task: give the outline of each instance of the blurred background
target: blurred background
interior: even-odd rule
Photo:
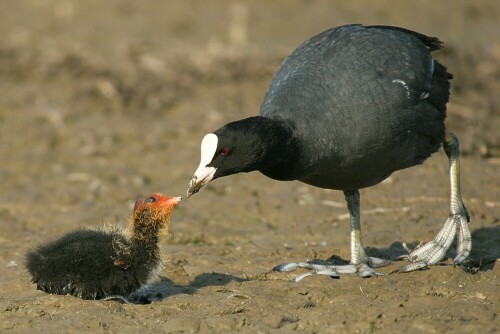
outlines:
[[[105,222],[126,223],[136,197],[156,192],[184,196],[188,182],[199,162],[199,144],[205,134],[230,121],[257,114],[269,81],[284,57],[303,41],[331,27],[349,23],[396,25],[441,38],[446,48],[433,54],[454,76],[446,126],[459,135],[463,157],[463,193],[474,223],[471,227],[477,234],[476,251],[493,259],[499,256],[498,243],[500,138],[500,2],[488,0],[353,1],[299,0],[208,1],[98,0],[2,0],[0,10],[0,268],[11,268],[1,279],[10,295],[32,289],[25,276],[19,286],[24,253],[36,243],[52,239],[78,226],[98,226]],[[300,184],[272,182],[257,173],[217,180],[173,214],[172,235],[167,251],[187,273],[169,272],[170,278],[187,282],[200,273],[212,271],[215,261],[222,270],[238,273],[267,271],[284,256],[275,250],[287,244],[285,255],[298,259],[318,257],[327,258],[334,252],[348,259],[348,223],[342,193],[324,191]],[[428,240],[434,237],[447,216],[449,189],[447,157],[441,152],[420,167],[396,173],[386,182],[363,193],[363,208],[367,209],[366,244],[383,247],[400,240]],[[253,257],[256,267],[245,267],[238,257]],[[249,254],[226,258],[244,245]],[[404,219],[412,224],[399,224]]]
[[[333,26],[351,23],[398,25],[440,38],[445,44],[445,49],[434,54],[454,75],[447,127],[459,135],[463,154],[489,160],[497,169],[500,152],[499,94],[500,90],[500,5],[495,1],[440,1],[424,0],[419,2],[302,0],[296,1],[130,1],[7,0],[0,3],[0,153],[2,158],[0,202],[40,201],[50,206],[56,197],[58,207],[78,202],[88,208],[101,205],[100,197],[132,202],[137,195],[154,190],[181,194],[198,161],[198,147],[202,136],[228,121],[256,114],[270,78],[284,57],[304,40]]]

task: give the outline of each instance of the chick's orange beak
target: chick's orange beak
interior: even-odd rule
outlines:
[[[168,197],[161,194],[154,194],[150,197],[157,199],[155,200],[157,201],[152,203],[152,207],[163,208],[167,207],[170,208],[176,206],[182,199],[182,197]]]
[[[182,197],[167,197],[165,203],[165,204],[169,206],[173,206],[177,205],[181,200],[182,202]]]

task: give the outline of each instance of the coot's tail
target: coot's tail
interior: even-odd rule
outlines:
[[[450,93],[450,81],[453,77],[452,73],[448,73],[446,67],[436,61],[435,62],[435,66],[432,81],[431,91],[429,95],[428,100],[435,108],[442,112],[444,117],[446,117],[446,105],[449,99]]]

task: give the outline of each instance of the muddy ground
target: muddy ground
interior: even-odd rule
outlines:
[[[384,333],[494,333],[500,328],[499,313],[500,200],[499,191],[500,159],[500,1],[430,1],[407,2],[377,1],[176,1],[66,1],[7,0],[0,5],[0,333],[46,332],[51,333],[223,332]],[[447,124],[461,138],[463,195],[472,219],[473,249],[467,269],[439,266],[429,270],[364,279],[349,275],[337,280],[316,276],[293,284],[290,274],[268,272],[277,263],[310,259],[349,258],[349,222],[342,193],[317,189],[297,182],[279,183],[254,172],[217,180],[172,213],[171,237],[163,247],[168,262],[160,278],[146,293],[153,303],[145,305],[85,300],[37,292],[24,268],[24,254],[35,246],[81,226],[98,227],[104,223],[125,224],[137,197],[155,192],[182,196],[199,160],[199,143],[204,134],[229,121],[256,114],[269,80],[283,57],[303,40],[330,27],[350,22],[399,25],[442,38],[447,48],[435,55],[455,74]],[[401,240],[414,246],[435,236],[448,216],[449,180],[447,158],[441,151],[418,167],[398,172],[382,184],[361,191],[363,238],[370,254],[393,258],[404,253]],[[396,263],[380,270],[387,274],[402,264]]]

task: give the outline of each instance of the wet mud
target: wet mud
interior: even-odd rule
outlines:
[[[499,326],[500,187],[500,43],[499,38],[500,4],[494,1],[421,1],[417,3],[384,1],[257,1],[236,3],[231,1],[42,1],[2,1],[0,12],[0,332],[129,333],[145,332],[166,333],[291,333],[497,333]],[[105,223],[126,225],[136,198],[156,192],[182,197],[199,160],[199,145],[203,135],[229,121],[257,114],[269,80],[282,59],[303,40],[330,27],[353,22],[404,26],[443,39],[446,48],[435,55],[455,75],[446,126],[460,137],[462,153],[462,193],[471,217],[473,249],[466,267],[453,267],[450,260],[428,270],[363,279],[349,274],[337,279],[313,275],[296,284],[290,280],[298,273],[276,273],[269,270],[281,262],[331,259],[348,262],[350,245],[348,216],[342,192],[321,190],[296,182],[275,182],[256,172],[218,179],[173,211],[170,238],[162,247],[167,262],[158,280],[129,305],[113,301],[88,301],[69,296],[51,295],[37,291],[24,267],[24,255],[35,246],[80,227],[98,227]],[[435,237],[448,216],[449,178],[447,156],[441,150],[420,166],[398,172],[379,185],[361,191],[363,241],[369,254],[392,259],[405,253],[402,241],[412,248]],[[380,270],[386,275],[404,263],[396,262]]]

